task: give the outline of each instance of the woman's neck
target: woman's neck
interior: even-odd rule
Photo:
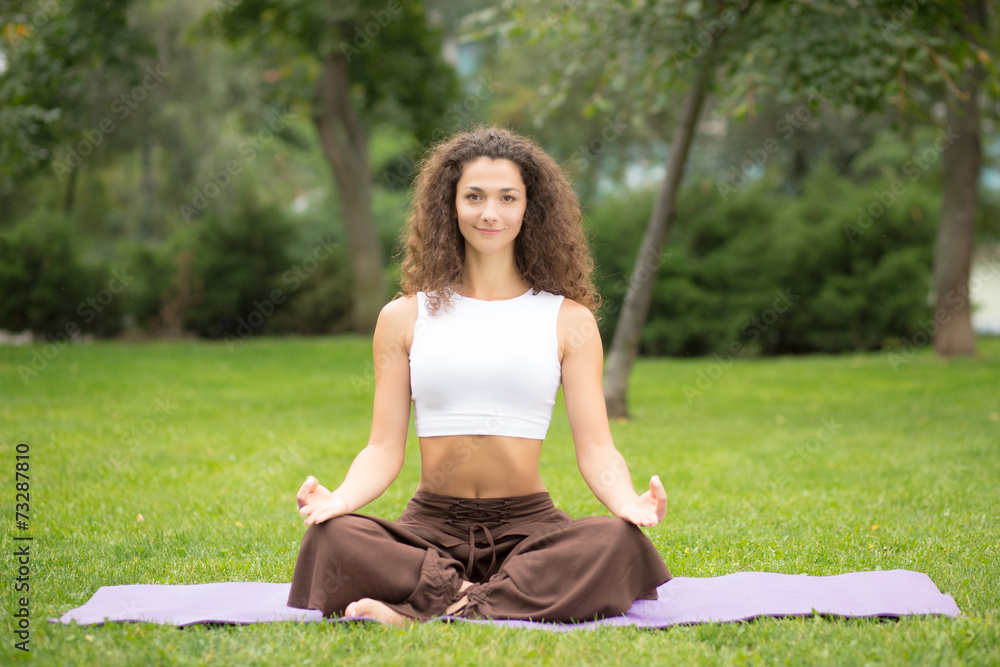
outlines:
[[[467,249],[461,280],[454,288],[459,295],[481,300],[492,300],[513,298],[525,293],[531,287],[517,269],[512,253],[496,253],[487,255],[471,252]]]

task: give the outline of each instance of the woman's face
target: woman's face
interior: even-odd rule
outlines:
[[[527,202],[527,193],[518,167],[510,160],[481,157],[465,165],[456,189],[456,207],[459,229],[466,242],[466,252],[471,250],[484,254],[491,254],[503,249],[513,252],[513,243],[519,232]]]

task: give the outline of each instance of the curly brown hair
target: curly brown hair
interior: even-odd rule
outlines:
[[[431,311],[450,301],[454,285],[461,277],[465,255],[465,243],[457,225],[456,188],[465,166],[480,157],[509,160],[517,166],[527,190],[527,202],[520,232],[515,240],[514,253],[517,268],[534,292],[547,291],[577,301],[595,313],[601,301],[591,278],[594,266],[583,227],[581,209],[569,181],[557,163],[532,140],[507,129],[491,127],[481,127],[454,136],[432,147],[420,164],[408,217],[402,232],[401,295],[412,295],[419,291],[427,293]]]

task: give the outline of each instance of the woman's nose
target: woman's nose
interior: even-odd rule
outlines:
[[[482,216],[483,220],[497,220],[497,210],[496,203],[492,200],[487,200],[483,209]]]

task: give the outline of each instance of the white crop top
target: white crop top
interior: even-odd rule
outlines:
[[[500,435],[544,440],[550,422],[561,377],[561,368],[558,356],[557,317],[564,297],[545,292],[533,294],[530,290],[521,296],[506,300],[487,301],[452,295],[452,305],[443,304],[433,316],[428,312],[428,299],[422,291],[417,293],[418,312],[409,356],[411,392],[417,437],[457,435]]]

